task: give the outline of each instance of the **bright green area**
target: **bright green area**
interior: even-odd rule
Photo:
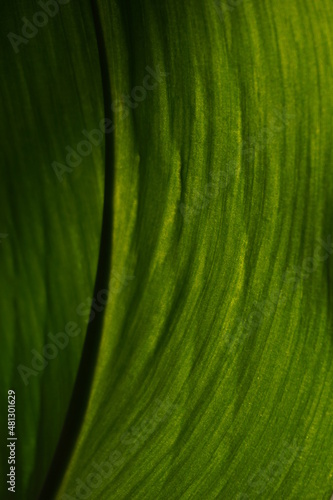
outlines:
[[[220,1],[96,1],[102,32],[98,29],[88,2],[66,4],[16,55],[5,35],[10,30],[19,34],[22,15],[30,19],[40,7],[17,0],[9,7],[2,7],[2,115],[3,161],[0,232],[9,234],[0,247],[3,294],[0,318],[3,341],[1,371],[3,387],[0,428],[6,436],[6,390],[14,388],[17,393],[18,460],[17,488],[22,498],[34,499],[44,483],[60,435],[78,367],[88,316],[79,316],[75,308],[94,293],[103,214],[112,242],[109,258],[111,287],[118,286],[103,310],[98,355],[94,366],[88,406],[74,446],[62,447],[63,457],[69,459],[65,475],[57,480],[57,499],[79,498],[77,489],[95,499],[205,499],[240,500],[255,499],[328,500],[333,490],[333,329],[332,325],[333,69],[333,4],[327,0],[259,1],[246,0],[226,9]],[[108,101],[113,102],[114,132],[59,183],[51,161],[65,162],[65,146],[75,147],[83,138],[81,130],[98,128]],[[32,347],[41,352],[49,331],[59,332],[68,321],[75,321],[83,331],[37,376],[30,376],[28,387],[23,384],[15,366],[30,363]],[[104,175],[113,171],[112,203],[104,203]],[[132,90],[145,83],[155,88]],[[107,62],[101,50],[101,37],[105,45]],[[138,102],[125,98],[134,91]],[[7,474],[6,455],[1,466]],[[104,152],[112,150],[112,160]]]

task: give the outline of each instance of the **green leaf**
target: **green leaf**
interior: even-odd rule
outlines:
[[[59,439],[74,384],[86,331],[86,318],[78,315],[75,309],[92,294],[98,261],[103,209],[104,173],[104,151],[102,146],[94,148],[72,172],[65,172],[61,183],[52,167],[53,162],[66,163],[67,147],[76,148],[77,143],[84,138],[80,130],[91,129],[97,125],[103,109],[103,98],[97,46],[89,6],[63,5],[63,13],[53,18],[15,53],[5,35],[10,30],[20,35],[23,23],[21,16],[31,21],[39,6],[35,3],[15,1],[8,7],[2,6],[1,25],[3,36],[1,121],[2,152],[1,231],[7,234],[1,245],[2,300],[0,317],[2,337],[1,377],[3,390],[1,400],[1,427],[4,437],[1,468],[3,479],[9,471],[7,448],[7,390],[16,391],[16,494],[18,498],[35,498],[44,481]],[[56,357],[44,363],[40,357],[46,344],[54,344],[48,335],[63,332],[69,321],[77,324],[81,334],[68,338],[68,345],[63,349],[55,347],[45,351],[52,357],[57,352]],[[6,498],[7,479],[1,483],[1,498]]]
[[[332,243],[331,232],[333,101],[332,41],[333,7],[327,0],[286,2],[218,1],[161,2],[100,0],[59,6],[59,11],[16,53],[8,40],[2,63],[7,75],[3,83],[4,186],[1,201],[7,212],[0,229],[7,236],[0,245],[5,291],[1,318],[4,342],[2,370],[4,389],[17,391],[17,492],[21,498],[176,499],[329,499],[333,488]],[[58,355],[25,386],[16,368],[20,363],[29,366],[32,348],[40,352],[49,340],[48,333],[61,331],[70,320],[81,330]],[[99,141],[103,119],[111,119],[101,141],[59,182],[51,162],[66,164],[66,145],[80,151],[80,140]],[[3,10],[1,29],[20,32],[22,15],[31,20],[38,8],[22,0]],[[1,429],[7,428],[6,403],[4,396]],[[8,469],[6,453],[3,462],[4,477]],[[85,298],[94,297],[88,324],[90,302]]]

